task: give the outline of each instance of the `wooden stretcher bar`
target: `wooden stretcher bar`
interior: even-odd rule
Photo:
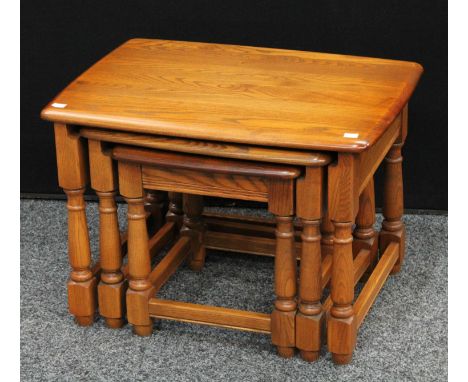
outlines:
[[[149,310],[150,316],[157,318],[193,323],[236,329],[246,331],[251,331],[265,333],[271,333],[271,320],[269,314],[261,313],[211,306],[174,301],[155,298],[149,299]]]
[[[399,248],[400,244],[397,242],[393,242],[388,245],[375,268],[358,297],[354,305],[354,310],[357,322],[357,328],[361,325],[364,319],[388,277],[399,256]]]

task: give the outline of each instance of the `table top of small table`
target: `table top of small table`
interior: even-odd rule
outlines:
[[[390,60],[299,51],[229,45],[142,39],[134,39],[125,43],[99,61],[74,81],[42,110],[42,117],[50,121],[141,133],[278,147],[349,152],[359,152],[374,144],[407,103],[422,73],[422,68],[418,63]]]

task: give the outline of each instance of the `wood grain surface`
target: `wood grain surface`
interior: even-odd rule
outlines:
[[[75,80],[42,111],[42,117],[51,121],[142,133],[290,148],[359,152],[375,142],[401,111],[411,95],[422,72],[422,67],[417,63],[380,59],[298,51],[229,45],[159,40],[132,39],[106,56]]]
[[[87,128],[81,128],[78,135],[89,139],[155,149],[218,157],[284,164],[307,166],[326,166],[334,157],[326,153],[268,147],[237,144],[215,141],[207,141],[178,138],[156,135],[139,134],[117,131]]]
[[[119,161],[132,162],[138,163],[142,165],[156,166],[159,168],[168,168],[172,170],[190,170],[202,172],[202,171],[219,174],[226,174],[250,176],[256,176],[268,178],[279,178],[290,179],[298,177],[301,172],[300,168],[291,166],[281,165],[275,165],[266,163],[213,158],[194,155],[144,149],[128,146],[115,146],[112,151],[113,158]]]

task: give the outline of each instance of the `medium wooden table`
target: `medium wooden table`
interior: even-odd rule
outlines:
[[[329,54],[227,45],[138,39],[127,42],[102,59],[74,81],[41,112],[43,118],[54,122],[59,180],[68,197],[69,221],[69,255],[72,268],[69,285],[69,303],[71,312],[86,324],[94,311],[96,280],[92,269],[83,195],[88,179],[88,157],[83,136],[101,145],[114,142],[215,156],[279,163],[296,163],[314,155],[326,155],[334,159],[326,167],[325,185],[321,178],[310,177],[310,192],[296,196],[316,201],[321,189],[325,190],[326,222],[334,228],[331,279],[331,297],[321,307],[305,283],[300,286],[298,316],[330,307],[327,323],[328,347],[337,363],[349,362],[355,345],[357,330],[390,272],[399,271],[404,256],[403,193],[401,149],[407,134],[407,104],[423,70],[417,63]],[[374,209],[373,175],[381,162],[385,163],[384,220],[379,237],[380,259],[359,296],[354,301],[354,285],[362,274],[363,256],[376,246],[377,236],[373,229]],[[115,209],[113,198],[117,185],[114,178],[96,178],[93,187],[101,192],[105,208]],[[307,213],[307,222],[319,222],[324,212],[311,208]],[[111,271],[110,281],[121,282],[121,275]],[[100,174],[101,168],[92,167],[91,171]]]

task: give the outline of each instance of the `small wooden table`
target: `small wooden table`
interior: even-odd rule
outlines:
[[[83,137],[90,139],[91,148],[105,154],[105,142],[113,142],[214,156],[278,163],[297,164],[308,156],[325,155],[334,159],[326,167],[326,179],[310,177],[310,191],[296,196],[311,199],[310,210],[302,212],[308,222],[322,221],[333,234],[333,257],[331,275],[331,298],[322,305],[316,300],[313,288],[305,282],[299,286],[298,317],[331,306],[327,320],[328,347],[337,363],[349,363],[355,344],[357,330],[390,272],[399,271],[404,255],[403,195],[401,150],[407,134],[407,104],[423,70],[417,63],[329,54],[227,45],[156,40],[134,39],[127,42],[102,59],[74,81],[41,112],[43,118],[54,122],[59,180],[68,197],[69,221],[69,255],[72,268],[69,285],[69,303],[71,312],[83,323],[89,323],[95,308],[96,279],[92,269],[83,195],[88,179],[88,157]],[[380,259],[359,296],[354,301],[354,286],[362,274],[363,264],[369,265],[372,249],[376,246],[377,236],[373,229],[374,209],[373,175],[381,162],[385,163],[384,220],[379,237]],[[107,172],[96,166],[91,166],[91,172],[97,174],[92,182],[109,213],[115,209],[114,195],[117,187],[113,176],[98,176]],[[122,281],[122,276],[114,265],[107,281],[117,284]],[[325,212],[316,206],[322,195],[324,189]],[[112,167],[111,161],[103,161],[104,166]],[[305,173],[310,170],[305,160]],[[109,246],[117,246],[115,239]]]

